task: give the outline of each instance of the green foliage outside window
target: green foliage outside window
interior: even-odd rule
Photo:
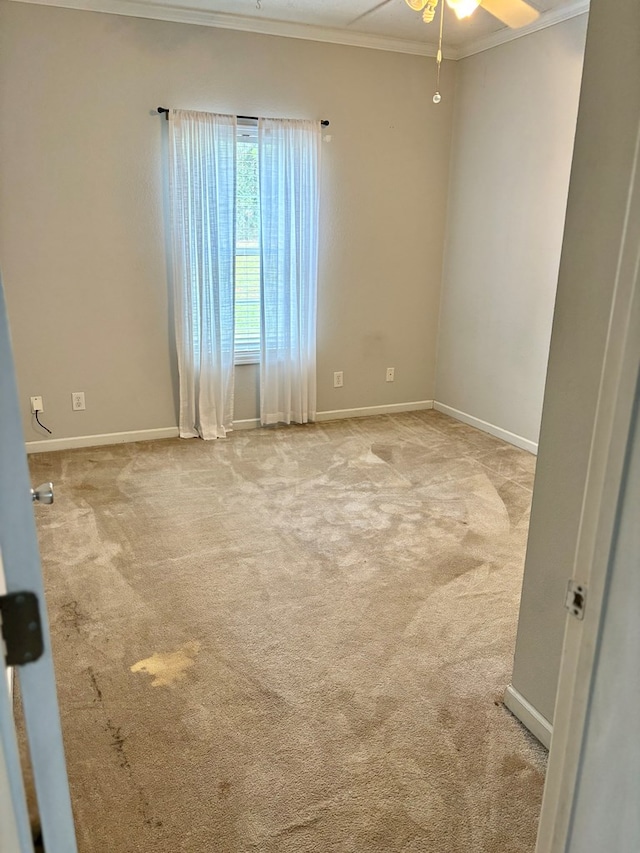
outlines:
[[[236,228],[236,249],[235,268],[236,272],[235,327],[236,353],[256,352],[259,348],[260,332],[260,280],[259,227],[258,149],[256,141],[239,140],[237,145]]]

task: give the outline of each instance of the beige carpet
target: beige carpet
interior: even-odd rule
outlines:
[[[500,703],[510,675],[535,458],[433,411],[233,434],[230,439],[214,442],[170,440],[31,456],[32,480],[53,479],[57,502],[37,512],[79,849],[99,853],[396,853],[533,852],[546,754]]]

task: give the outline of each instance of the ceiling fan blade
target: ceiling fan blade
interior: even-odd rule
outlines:
[[[393,0],[381,0],[383,1],[369,9],[352,20],[346,26],[350,26],[360,21],[385,6]]]
[[[532,23],[539,17],[539,12],[523,0],[480,0],[480,5],[495,17],[511,28],[516,29]]]

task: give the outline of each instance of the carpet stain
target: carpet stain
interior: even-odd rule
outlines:
[[[155,653],[150,657],[139,661],[129,668],[132,673],[145,672],[154,677],[151,683],[151,687],[170,686],[186,677],[187,671],[195,665],[195,658],[200,650],[201,644],[197,641],[193,641],[186,644],[175,652],[163,653]]]
[[[79,608],[79,604],[77,600],[72,600],[61,605],[61,621],[66,627],[70,627],[78,633],[80,633],[81,627],[85,617]]]
[[[115,750],[117,754],[120,766],[130,772],[131,768],[129,760],[125,750],[126,736],[123,736],[120,727],[115,725],[111,719],[107,719],[105,728],[111,738],[111,745]]]
[[[102,691],[99,686],[96,675],[94,670],[91,666],[87,668],[87,672],[91,681],[91,685],[96,695],[97,702],[102,702]]]
[[[226,780],[221,780],[218,785],[218,794],[219,798],[224,799],[228,798],[231,792],[232,783]]]
[[[163,828],[163,821],[152,813],[151,803],[142,786],[135,781],[133,769],[125,747],[129,735],[123,735],[121,727],[116,725],[111,719],[107,717],[104,728],[109,737],[111,746],[115,751],[119,765],[129,778],[135,787],[138,798],[138,812],[145,825],[153,829]]]

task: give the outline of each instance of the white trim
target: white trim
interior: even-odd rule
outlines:
[[[435,401],[433,407],[436,410],[448,415],[453,418],[468,424],[480,430],[488,433],[535,455],[538,449],[538,444],[517,434],[512,433],[507,430],[439,402]]]
[[[518,720],[549,750],[551,742],[553,730],[553,725],[510,684],[509,684],[505,691],[503,699],[505,705]]]
[[[48,452],[78,448],[172,438],[180,436],[177,426],[152,429],[82,436],[26,442],[27,453]],[[315,421],[325,421],[344,418],[359,417],[410,411],[433,409],[433,400],[421,401],[349,409],[318,412]],[[233,421],[233,430],[255,429],[260,427],[259,417]]]
[[[268,35],[293,38],[431,57],[436,57],[437,45],[400,38],[352,31],[347,28],[337,28],[245,16],[154,1],[138,0],[13,0],[19,2],[135,17],[198,25]],[[531,25],[515,30],[506,27],[466,45],[444,46],[444,59],[458,60],[492,48],[557,24],[587,12],[589,8],[589,0],[571,0],[566,6],[545,12]]]
[[[592,696],[591,692],[600,642],[601,622],[621,513],[620,497],[628,465],[627,450],[631,436],[640,360],[640,129],[639,122],[632,163],[621,163],[619,167],[629,178],[625,214],[620,233],[620,244],[589,457],[579,529],[575,548],[572,576],[588,586],[589,597],[583,620],[567,619],[565,631],[554,717],[556,735],[550,755],[535,853],[565,851],[570,841],[570,823],[574,805],[579,770],[585,748],[585,730]],[[567,218],[567,228],[577,230],[577,225]],[[581,172],[579,185],[582,192],[586,180]],[[638,111],[634,104],[634,116],[638,122]],[[581,142],[579,129],[575,144]],[[572,177],[570,197],[574,190]],[[625,58],[632,56],[628,49]]]
[[[317,412],[316,417],[316,422],[320,422],[334,420],[405,412],[423,410],[429,410],[434,408],[434,402],[430,400],[381,405],[348,409],[332,410]]]
[[[10,780],[10,770],[3,743],[4,738],[0,737],[0,850],[20,850],[19,832],[14,805]],[[9,705],[13,709],[13,685],[14,667],[4,669],[4,660],[0,666],[0,678],[7,677]],[[0,551],[0,595],[6,594],[6,587],[1,548]]]
[[[233,430],[239,430],[256,429],[260,427],[260,418],[253,418],[249,419],[233,420]]]
[[[0,737],[0,849],[8,851],[21,851],[19,832],[13,800],[11,795],[10,772],[3,744]]]
[[[292,22],[272,20],[212,11],[156,2],[145,2],[141,0],[13,0],[20,2],[136,17],[191,24],[276,36],[293,38],[425,56],[436,57],[436,45],[398,38],[355,32],[349,30]],[[456,58],[456,50],[447,50],[445,59]]]
[[[162,428],[82,436],[26,442],[27,454],[35,453],[114,444],[163,439],[177,437],[179,433],[177,426]]]
[[[589,0],[572,0],[567,5],[542,13],[536,21],[529,25],[515,30],[507,27],[464,45],[458,47],[456,53],[456,59],[462,59],[556,25],[572,18],[589,13]]]
[[[317,412],[316,422],[434,409],[535,454],[537,450],[537,444],[501,428],[441,403],[430,400],[408,402]],[[43,440],[26,442],[27,453],[48,452],[62,450],[179,437],[178,427],[161,428]],[[242,430],[260,428],[259,417],[233,421],[233,430]]]
[[[346,409],[321,411],[316,413],[316,422],[321,422],[358,417],[364,417],[385,414],[390,414],[403,412],[433,409],[433,400],[421,401]],[[234,421],[234,430],[242,430],[260,428],[259,418]]]

